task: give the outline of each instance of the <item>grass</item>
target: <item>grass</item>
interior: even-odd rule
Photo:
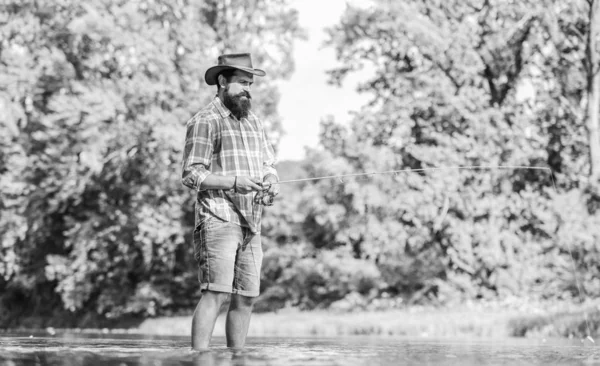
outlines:
[[[347,312],[322,310],[316,311],[300,311],[296,309],[286,309],[276,312],[252,314],[249,336],[264,337],[282,336],[286,337],[345,336],[356,335],[379,336],[400,336],[426,338],[481,338],[498,339],[512,337],[543,338],[586,338],[589,334],[594,339],[600,328],[600,305],[591,302],[581,305],[575,305],[571,302],[548,302],[538,303],[520,299],[506,299],[501,302],[476,303],[470,302],[447,307],[417,306],[379,311],[359,311]],[[135,334],[189,336],[192,316],[153,317],[134,324],[123,323],[120,327],[99,329],[85,328],[68,330],[85,333],[128,333]],[[214,332],[214,336],[224,336],[225,318],[223,313],[217,320]],[[40,331],[49,333],[62,330],[49,327]]]
[[[291,309],[270,313],[259,313],[252,316],[249,335],[257,337],[264,336],[291,336],[298,337],[359,335],[400,336],[430,338],[491,338],[495,339],[513,337],[544,338],[584,338],[589,335],[594,339],[600,328],[600,306],[593,303],[575,305],[571,302],[546,301],[540,303],[517,299],[507,299],[500,302],[458,304],[452,307],[428,307],[418,306],[382,311],[357,311],[353,312],[319,311],[302,311]],[[190,335],[191,316],[181,316],[149,319],[144,320],[135,331],[146,334],[179,335]],[[217,321],[214,332],[216,336],[224,336],[224,314]]]
[[[573,338],[573,337],[582,338],[589,336],[596,337],[600,328],[600,307],[585,307],[587,308],[562,311],[552,313],[533,316],[519,316],[510,320],[509,327],[511,330],[511,336],[522,337]]]
[[[392,310],[377,312],[363,312],[341,313],[326,311],[315,311],[305,312],[294,310],[288,310],[275,313],[261,313],[252,315],[249,336],[292,336],[296,337],[313,336],[332,336],[365,335],[425,337],[468,337],[505,338],[511,334],[507,326],[510,319],[516,315],[513,311],[496,312],[465,310],[412,308],[404,310]],[[191,316],[146,319],[137,329],[140,333],[168,335],[190,335]],[[224,315],[217,320],[214,336],[224,336]]]

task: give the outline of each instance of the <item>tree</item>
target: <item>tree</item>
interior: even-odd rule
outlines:
[[[541,49],[538,67],[541,71],[550,68],[551,72],[549,76],[556,80],[556,85],[539,86],[545,89],[554,89],[554,98],[558,97],[560,110],[552,112],[563,118],[571,119],[571,125],[584,126],[587,130],[586,140],[588,160],[588,180],[593,186],[597,180],[600,169],[600,137],[598,133],[598,110],[600,103],[597,90],[599,85],[598,72],[599,66],[597,43],[599,38],[597,26],[600,21],[597,1],[579,1],[575,2],[549,1],[544,4],[551,10],[546,12],[541,24],[546,30],[545,38],[547,47]]]
[[[340,84],[347,74],[367,66],[374,70],[374,76],[358,88],[373,96],[371,104],[362,109],[347,128],[332,121],[324,121],[321,142],[324,153],[316,149],[308,159],[314,163],[311,173],[315,175],[467,165],[550,166],[556,174],[558,187],[563,190],[577,189],[584,176],[579,168],[585,151],[585,132],[555,112],[563,107],[554,100],[554,84],[567,70],[559,64],[550,81],[545,43],[548,36],[544,21],[545,9],[536,2],[483,1],[453,2],[396,2],[378,1],[374,7],[367,9],[349,6],[340,24],[329,31],[330,43],[343,66],[331,72],[332,82]],[[387,290],[420,301],[432,297],[447,301],[457,294],[469,297],[492,297],[511,293],[532,296],[551,296],[576,294],[572,271],[556,277],[556,263],[546,250],[553,248],[564,263],[569,263],[568,242],[554,234],[563,230],[563,212],[551,202],[562,198],[554,192],[551,176],[533,170],[517,169],[498,171],[437,171],[378,177],[331,187],[325,182],[316,183],[324,193],[312,204],[306,222],[306,230],[315,247],[325,250],[342,247],[350,248],[356,258],[376,261]],[[566,83],[570,91],[579,92],[577,85]],[[532,85],[533,97],[527,94],[527,85]],[[553,288],[538,286],[551,281]]]
[[[38,301],[29,314],[13,307],[1,321],[7,324],[30,314],[49,314],[65,309],[81,316],[69,318],[72,322],[117,317],[126,314],[149,315],[190,306],[196,285],[190,233],[193,229],[193,194],[183,189],[179,181],[184,122],[213,97],[215,91],[203,86],[203,72],[222,52],[246,50],[252,52],[256,63],[269,71],[269,77],[256,82],[255,96],[264,101],[259,110],[277,142],[280,125],[276,110],[278,96],[274,81],[288,76],[294,66],[290,57],[294,39],[302,36],[295,11],[282,0],[230,1],[225,8],[221,2],[204,2],[147,0],[135,3],[109,0],[88,4],[72,1],[57,3],[50,1],[11,1],[5,4],[7,22],[2,24],[0,100],[6,107],[2,132],[0,163],[2,186],[0,230],[2,237],[2,303],[14,307],[15,298]]]
[[[590,181],[596,185],[600,184],[600,45],[600,1],[596,0],[588,0],[589,8],[589,29],[586,40],[586,68],[588,101],[587,106],[587,123],[589,136],[590,154]]]

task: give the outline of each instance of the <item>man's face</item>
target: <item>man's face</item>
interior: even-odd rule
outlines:
[[[235,70],[228,83],[225,79],[225,86],[223,90],[223,101],[226,107],[239,119],[247,117],[248,113],[251,108],[251,95],[250,90],[253,83],[253,75],[239,70]]]

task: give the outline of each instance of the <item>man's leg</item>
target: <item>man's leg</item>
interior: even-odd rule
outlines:
[[[226,327],[227,347],[240,348],[244,347],[246,338],[248,331],[253,305],[256,298],[254,297],[249,297],[237,294],[232,294],[229,308],[226,320]]]
[[[193,315],[192,324],[192,348],[197,350],[209,348],[210,341],[219,312],[222,305],[229,295],[228,293],[208,291],[204,291],[200,299]]]
[[[204,291],[194,313],[192,321],[192,348],[197,349],[207,349],[209,345],[218,314],[223,303],[229,296],[232,291],[232,285],[234,278],[234,272],[236,252],[242,237],[241,228],[237,225],[214,218],[204,221],[194,232],[194,249],[199,271],[198,276],[201,287]]]

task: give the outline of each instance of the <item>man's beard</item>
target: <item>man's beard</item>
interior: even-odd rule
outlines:
[[[247,92],[243,92],[234,96],[229,93],[229,87],[225,88],[223,95],[224,97],[223,103],[232,113],[237,119],[247,118],[251,107],[251,95]],[[241,98],[245,96],[245,99]]]

